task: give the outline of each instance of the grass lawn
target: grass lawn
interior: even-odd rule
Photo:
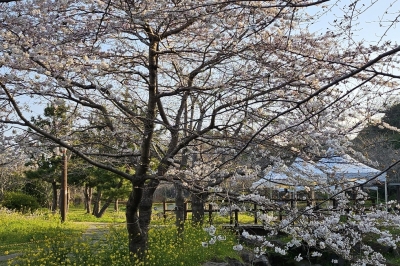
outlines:
[[[98,218],[91,214],[86,213],[86,212],[83,207],[77,207],[73,207],[69,208],[67,215],[67,221],[76,222],[92,222],[113,223],[125,223],[126,220],[125,215],[125,209],[123,208],[122,207],[119,211],[115,212],[111,206],[104,214],[101,218]]]
[[[32,245],[48,239],[58,237],[58,232],[64,232],[69,237],[73,237],[80,236],[87,226],[69,222],[61,224],[60,220],[58,215],[54,215],[47,213],[42,213],[38,212],[32,215],[25,215],[0,209],[0,224],[2,225],[0,228],[0,254],[17,253],[25,250]]]
[[[23,254],[8,264],[0,261],[0,266],[7,265],[105,265],[166,265],[200,265],[206,261],[213,260],[223,260],[228,257],[237,258],[239,254],[231,248],[238,243],[236,237],[232,232],[224,231],[219,225],[229,223],[229,217],[222,217],[213,213],[213,220],[217,230],[215,235],[219,240],[218,241],[201,228],[192,226],[189,219],[185,225],[185,235],[179,235],[174,225],[175,219],[171,211],[166,220],[155,212],[149,233],[149,248],[146,252],[145,259],[140,261],[136,259],[132,262],[128,252],[127,237],[124,211],[115,212],[111,209],[101,218],[96,218],[92,215],[86,214],[82,207],[73,208],[69,210],[66,223],[60,223],[60,215],[51,213],[46,210],[27,215],[0,209],[0,255],[18,253]],[[102,224],[103,228],[100,235],[95,240],[83,237],[83,232],[87,232],[88,226],[98,222]],[[387,265],[400,265],[400,260],[397,251],[382,251],[387,260]],[[239,220],[241,224],[254,223],[254,216],[240,213]],[[371,235],[368,241],[370,245],[379,248],[385,248],[374,244],[374,236]],[[396,235],[400,235],[400,229],[393,229],[388,229]],[[206,215],[204,225],[208,224],[208,215]],[[286,242],[282,235],[279,242]]]
[[[126,229],[124,223],[124,212],[119,213],[111,211],[107,212],[104,217],[99,219],[87,214],[80,208],[70,208],[66,223],[61,223],[59,215],[44,211],[29,215],[12,212],[1,209],[0,214],[0,223],[6,226],[0,227],[0,255],[19,253],[23,254],[12,260],[9,265],[108,265],[132,265],[128,250]],[[233,233],[224,231],[217,227],[216,236],[220,235],[219,239],[216,244],[211,244],[212,237],[200,227],[194,227],[188,222],[185,226],[185,234],[182,236],[177,233],[174,223],[166,223],[152,226],[149,233],[149,248],[146,252],[145,259],[141,261],[136,259],[133,265],[200,265],[206,261],[214,259],[222,260],[228,257],[239,257],[232,247],[237,242],[236,237]],[[102,235],[94,241],[90,239],[82,237],[82,233],[86,231],[89,224],[93,224],[93,222],[106,223],[110,224],[107,230],[102,231]],[[210,243],[207,247],[203,247],[204,243]],[[7,265],[4,261],[1,265]]]

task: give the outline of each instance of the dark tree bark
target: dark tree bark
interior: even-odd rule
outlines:
[[[192,193],[191,197],[192,207],[192,221],[194,225],[202,225],[204,220],[204,206],[207,199],[208,195],[207,193]]]
[[[52,212],[56,212],[57,211],[58,201],[57,188],[57,184],[55,180],[53,180],[52,184],[51,182],[52,188],[52,204],[51,208]]]
[[[98,210],[99,211],[93,214],[98,218],[101,218],[104,214],[107,209],[111,204],[114,200],[115,201],[117,205],[118,200],[115,199],[115,196],[112,196],[108,197],[103,206]],[[121,187],[123,183],[123,179],[121,179],[117,186],[114,188],[118,189],[121,188]],[[99,204],[98,208],[100,207],[100,203]],[[99,198],[99,203],[100,201],[100,199]]]
[[[111,204],[114,200],[114,197],[109,197],[105,202],[105,204],[99,209],[97,213],[94,213],[94,216],[98,218],[101,218],[104,214],[107,209]]]
[[[91,213],[92,196],[92,188],[87,185],[89,184],[85,184],[84,195],[84,201],[86,213]]]
[[[94,200],[94,204],[92,214],[96,216],[96,213],[99,213],[100,209],[101,201],[102,192],[101,189],[97,189],[97,193]]]
[[[147,243],[147,235],[151,219],[153,200],[153,196],[155,192],[155,191],[159,184],[159,180],[151,180],[145,187],[143,193],[142,200],[139,206],[139,222],[142,229],[145,233],[146,241]]]
[[[153,195],[159,183],[159,180],[151,180],[145,185],[145,181],[148,177],[148,172],[150,164],[150,153],[152,146],[154,131],[158,98],[157,97],[157,80],[158,58],[157,52],[158,50],[159,40],[148,28],[150,41],[148,61],[149,59],[148,100],[146,114],[146,119],[144,123],[143,137],[141,143],[141,148],[140,163],[135,175],[136,182],[133,182],[133,189],[128,200],[127,205],[126,213],[129,242],[129,250],[131,254],[135,254],[142,257],[147,247],[148,227],[150,222],[152,207]],[[160,162],[160,168],[163,168],[163,162]],[[159,175],[162,176],[163,172]]]
[[[181,237],[183,235],[184,229],[185,209],[185,204],[183,194],[183,189],[181,184],[179,183],[174,183],[176,192],[175,202],[176,204],[175,210],[176,214],[176,226],[178,231],[178,235]]]
[[[397,203],[400,203],[400,186],[396,186],[396,197]]]
[[[149,226],[151,219],[153,199],[154,192],[159,184],[159,180],[150,180],[146,185],[142,184],[137,185],[133,184],[133,189],[129,197],[126,207],[126,213],[127,227],[129,238],[129,251],[133,254],[135,254],[139,256],[143,256],[144,252],[148,246],[148,234]]]

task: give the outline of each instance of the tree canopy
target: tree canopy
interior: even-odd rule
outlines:
[[[322,0],[228,1],[190,0],[104,1],[54,1],[21,1],[1,4],[0,58],[0,122],[4,125],[23,129],[27,128],[55,144],[66,148],[90,164],[125,178],[132,183],[132,191],[127,206],[127,221],[130,238],[130,251],[140,253],[145,249],[151,210],[152,196],[160,181],[176,182],[195,192],[204,191],[226,180],[242,176],[253,177],[260,175],[260,167],[255,163],[244,166],[237,163],[240,158],[264,158],[271,162],[281,160],[271,147],[304,155],[323,155],[329,146],[339,147],[354,130],[354,126],[376,112],[375,103],[378,98],[383,102],[389,101],[386,96],[398,88],[398,45],[389,41],[368,42],[356,41],[352,34],[357,30],[357,19],[367,9],[385,1],[359,6],[357,1],[349,1],[331,27],[324,32],[312,32],[309,26],[335,6],[335,1]],[[67,134],[57,135],[44,125],[36,124],[29,120],[29,114],[36,112],[35,106],[57,105],[61,100],[69,106],[64,119],[77,117]],[[389,30],[397,24],[395,20],[385,26]],[[134,171],[122,171],[121,165]]]

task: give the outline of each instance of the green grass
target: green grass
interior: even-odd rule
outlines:
[[[254,215],[245,213],[240,213],[239,212],[238,217],[239,224],[254,224]],[[213,217],[213,223],[218,224],[229,224],[230,222],[230,217],[228,216],[221,216],[217,214],[214,214]],[[208,220],[208,215],[207,218]],[[233,219],[234,221],[234,216]]]
[[[92,222],[113,223],[123,223],[126,221],[125,214],[125,210],[121,208],[118,212],[114,211],[111,207],[106,211],[102,217],[98,218],[91,214],[86,213],[86,211],[82,208],[84,207],[77,206],[73,206],[75,207],[70,207],[67,214],[67,221],[76,222]]]
[[[179,238],[174,226],[160,226],[151,228],[149,234],[149,248],[146,252],[143,261],[134,257],[132,262],[127,247],[127,234],[125,228],[112,226],[109,228],[109,232],[104,234],[101,240],[94,242],[86,239],[78,238],[67,238],[65,241],[65,234],[60,233],[57,239],[53,239],[39,243],[30,247],[24,251],[24,255],[14,260],[10,265],[96,265],[100,266],[105,265],[111,265],[115,266],[124,265],[161,265],[165,266],[188,265],[200,265],[204,262],[213,259],[219,258],[219,260],[228,257],[239,257],[232,247],[236,241],[234,235],[226,233],[227,240],[206,247],[202,247],[202,242],[209,241],[211,237],[201,228],[196,228],[186,224],[186,230],[183,238]]]
[[[46,209],[40,210],[30,215],[26,215],[16,212],[8,211],[5,209],[0,209],[0,237],[0,255],[7,253],[18,253],[25,250],[35,242],[58,237],[60,232],[64,232],[69,237],[73,237],[80,236],[88,226],[85,222],[120,223],[125,223],[125,215],[124,211],[115,212],[109,209],[100,219],[90,214],[86,214],[82,207],[72,207],[68,211],[66,223],[61,223],[61,218],[58,213],[54,214]]]
[[[165,227],[160,226],[151,228],[149,233],[150,235],[150,246],[148,259],[144,265],[200,265],[207,260],[217,259],[221,260],[227,257],[238,257],[237,253],[232,248],[236,241],[236,237],[231,233],[224,231],[217,227],[217,231],[215,235],[224,235],[227,239],[223,241],[218,241],[214,244],[208,244],[208,247],[203,247],[201,242],[210,242],[211,236],[201,228],[192,226],[188,222],[185,226],[185,234],[181,240],[178,236],[175,227],[171,226]]]
[[[108,211],[103,218],[98,219],[91,215],[86,214],[82,208],[70,208],[67,222],[61,224],[59,214],[54,215],[46,211],[38,212],[31,215],[25,215],[0,209],[0,255],[16,253],[22,253],[21,257],[11,260],[8,265],[95,265],[99,266],[106,265],[146,265],[200,265],[206,261],[215,260],[221,261],[228,257],[238,258],[238,254],[231,248],[237,243],[236,236],[231,232],[224,231],[217,226],[229,222],[229,217],[223,217],[213,214],[214,222],[217,228],[216,235],[226,235],[226,240],[211,244],[211,236],[200,227],[195,227],[190,224],[190,219],[185,225],[185,232],[183,237],[178,236],[174,223],[174,216],[170,215],[166,221],[161,217],[154,215],[149,234],[149,248],[146,252],[144,261],[136,259],[132,262],[128,251],[127,234],[124,222],[124,212]],[[99,232],[95,239],[81,237],[89,224],[84,222],[94,222],[109,223],[108,228]],[[400,265],[399,254],[395,250],[383,252],[389,265]],[[240,223],[253,222],[253,215],[240,215],[239,219]],[[387,228],[390,232],[396,235],[400,234],[400,228]],[[374,243],[374,235],[367,239],[375,248],[382,248]],[[281,236],[275,241],[286,242],[285,236]],[[202,242],[209,243],[207,248],[202,246]],[[208,223],[206,214],[204,225]],[[1,266],[6,265],[0,262]]]
[[[216,235],[226,235],[226,240],[203,247],[201,242],[208,242],[212,237],[200,227],[193,227],[188,221],[185,225],[185,234],[179,238],[175,227],[172,222],[165,225],[152,225],[149,234],[149,248],[146,252],[144,260],[131,261],[128,250],[127,232],[124,224],[119,223],[123,219],[116,213],[110,212],[103,218],[93,220],[104,223],[110,222],[107,230],[102,231],[100,236],[96,236],[96,240],[81,237],[87,226],[86,222],[93,222],[91,215],[86,215],[82,209],[71,208],[69,212],[67,222],[61,224],[59,215],[54,215],[48,212],[35,213],[34,215],[25,215],[4,210],[0,210],[0,221],[2,225],[0,233],[0,255],[19,253],[23,254],[11,260],[6,264],[0,262],[0,265],[105,265],[172,265],[200,265],[207,260],[222,260],[227,257],[239,257],[232,247],[237,242],[234,234],[217,229]]]
[[[23,215],[19,213],[8,211],[4,209],[0,209],[0,224],[2,225],[0,228],[0,255],[11,253],[17,253],[25,250],[30,246],[38,242],[44,241],[50,238],[55,238],[60,231],[64,232],[71,237],[79,236],[85,230],[86,226],[69,222],[61,224],[60,220],[58,217],[48,213],[36,213],[32,215]]]

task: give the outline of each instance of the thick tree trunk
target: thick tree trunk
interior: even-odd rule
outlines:
[[[91,213],[92,196],[92,188],[87,185],[89,184],[85,184],[84,195],[85,203],[84,201],[86,213]]]
[[[174,184],[175,186],[176,194],[175,201],[176,205],[175,209],[176,215],[176,224],[179,236],[183,236],[182,235],[184,231],[185,208],[185,204],[183,194],[183,189],[181,183],[176,183]]]
[[[160,181],[155,180],[151,180],[148,184],[144,185],[134,186],[132,191],[127,202],[126,211],[126,215],[127,227],[129,239],[129,250],[131,254],[135,254],[139,257],[142,257],[144,255],[144,251],[148,248],[148,234],[149,226],[151,219],[152,210],[153,198],[154,193]]]
[[[58,202],[57,189],[57,185],[56,181],[54,181],[51,183],[52,187],[52,204],[51,208],[52,212],[56,212],[57,210]]]
[[[101,189],[97,189],[97,193],[94,200],[94,204],[92,214],[95,215],[100,212],[101,199],[102,193]]]
[[[208,196],[207,193],[192,193],[191,197],[192,207],[192,223],[195,225],[202,225],[204,220],[204,208],[205,202]]]
[[[146,181],[151,159],[151,151],[158,103],[162,113],[162,107],[160,99],[157,96],[157,84],[158,54],[157,55],[159,39],[149,30],[149,41],[148,68],[149,72],[148,85],[148,102],[145,114],[146,118],[143,124],[143,136],[140,149],[141,151],[140,160],[135,173],[135,178],[136,182],[133,182],[133,188],[127,203],[126,215],[130,254],[142,257],[147,247],[148,241],[148,232],[152,211],[153,195],[159,183],[159,180],[151,180],[145,186],[144,182]],[[158,176],[161,176],[166,172],[162,170],[166,167],[165,162],[161,162],[158,171]]]
[[[153,200],[153,198],[155,191],[159,184],[159,180],[151,180],[145,187],[143,191],[142,199],[139,206],[139,220],[140,226],[144,235],[145,235],[147,242],[147,237],[149,226],[151,219]]]
[[[138,213],[140,201],[141,201],[143,192],[143,187],[138,185],[133,184],[133,187],[128,199],[126,206],[126,218],[128,235],[129,247],[129,251],[131,255],[137,255],[139,258],[143,255],[146,248],[147,243],[142,231],[139,221],[139,215]]]

